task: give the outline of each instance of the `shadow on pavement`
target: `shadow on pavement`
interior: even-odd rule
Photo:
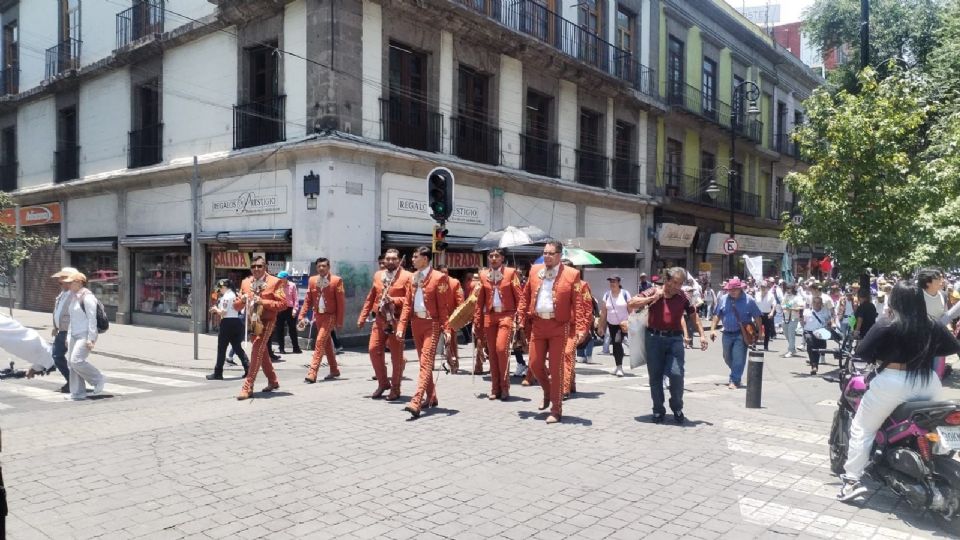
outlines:
[[[688,417],[685,420],[683,424],[676,424],[673,418],[673,415],[668,413],[663,423],[665,425],[672,425],[681,428],[687,428],[696,427],[701,425],[714,426],[714,423],[701,420],[693,420]],[[652,417],[652,412],[651,414],[638,416],[634,417],[634,420],[639,423],[644,423],[653,424]]]
[[[605,394],[604,392],[581,392],[580,391],[571,393],[570,398],[573,399],[597,399],[601,396]]]
[[[269,392],[258,392],[254,393],[254,399],[271,399],[291,396],[294,395],[290,392],[282,391],[275,391]]]
[[[550,416],[549,411],[538,412],[526,411],[518,411],[518,416],[524,420],[537,420],[544,421]],[[566,424],[588,426],[592,426],[593,424],[592,420],[582,418],[573,416],[563,415],[562,414],[560,424]]]
[[[460,413],[460,411],[455,409],[451,409],[439,407],[432,407],[424,410],[421,417],[444,416],[453,416]]]

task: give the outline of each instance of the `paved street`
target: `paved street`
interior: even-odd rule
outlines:
[[[687,425],[651,425],[647,381],[643,368],[623,378],[612,377],[613,357],[597,353],[594,365],[578,365],[578,396],[565,403],[563,424],[547,427],[536,408],[540,389],[514,386],[511,402],[488,402],[488,377],[438,374],[440,407],[411,422],[401,404],[365,399],[375,387],[366,355],[350,351],[342,357],[343,379],[309,386],[301,383],[308,355],[288,355],[279,366],[281,390],[246,402],[234,401],[240,379],[210,382],[202,378],[212,364],[212,337],[201,335],[202,361],[190,360],[192,340],[188,334],[116,325],[100,341],[93,361],[109,376],[106,397],[79,403],[65,402],[56,391],[63,378],[0,381],[4,474],[10,496],[9,538],[459,538],[742,538],[792,536],[818,538],[898,538],[942,536],[932,524],[882,489],[859,506],[833,502],[837,486],[828,469],[826,441],[836,385],[808,375],[802,358],[784,359],[771,352],[765,366],[763,410],[744,409],[744,391],[728,391],[719,348],[687,353]],[[50,315],[16,312],[26,324],[43,329]],[[466,365],[470,350],[463,347],[461,364]],[[413,381],[406,380],[405,395],[414,389]],[[240,368],[232,368],[227,377],[239,377]]]

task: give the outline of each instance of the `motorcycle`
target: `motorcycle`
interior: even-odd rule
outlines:
[[[960,402],[948,401],[916,401],[900,404],[884,422],[877,434],[865,473],[869,477],[885,485],[907,501],[912,508],[930,513],[939,527],[952,535],[960,536],[960,462],[957,454],[960,449]],[[848,348],[817,350],[834,356],[839,362],[839,384],[842,392],[833,419],[829,440],[829,455],[831,471],[838,475],[843,474],[848,452],[852,420],[868,387],[873,371],[868,363],[860,361]]]

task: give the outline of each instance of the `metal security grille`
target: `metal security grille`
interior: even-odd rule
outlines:
[[[49,277],[61,269],[60,242],[56,243],[46,246],[34,251],[24,265],[24,277],[22,285],[24,292],[24,308],[32,310],[52,312],[55,299],[60,289],[58,283]],[[29,233],[45,236],[60,236],[60,224],[31,227],[29,229]]]

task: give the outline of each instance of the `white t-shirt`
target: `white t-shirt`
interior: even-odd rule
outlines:
[[[776,303],[776,298],[771,290],[769,290],[765,293],[758,291],[754,298],[761,313],[765,315],[770,313]]]
[[[218,302],[218,308],[224,311],[223,318],[239,318],[241,313],[234,308],[234,302],[236,298],[236,292],[229,290],[221,296]]]
[[[946,311],[944,296],[938,292],[933,295],[928,294],[925,290],[923,294],[926,306],[928,316],[938,321],[943,317]]]
[[[826,327],[827,323],[831,320],[831,310],[824,306],[820,311],[815,311],[811,308],[805,309],[803,312],[803,331],[814,331]]]
[[[607,313],[607,323],[613,325],[617,325],[628,319],[628,315],[627,303],[629,299],[629,294],[621,288],[620,293],[614,298],[611,291],[605,292],[603,300]]]

